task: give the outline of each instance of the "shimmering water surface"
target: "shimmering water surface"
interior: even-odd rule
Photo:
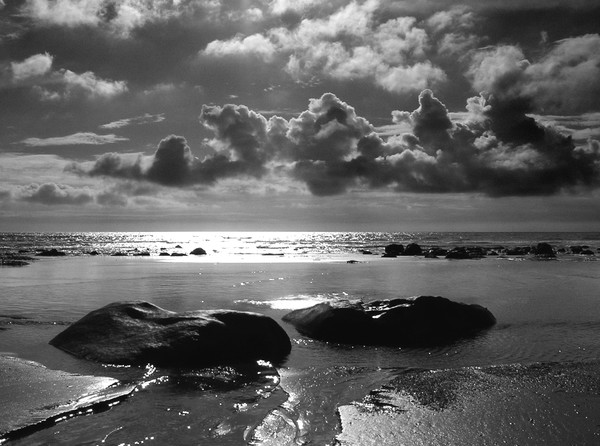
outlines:
[[[409,367],[452,368],[463,366],[600,359],[600,263],[592,256],[563,254],[550,261],[504,256],[458,261],[417,257],[380,258],[385,244],[417,242],[425,246],[527,246],[543,240],[559,246],[588,245],[595,253],[600,246],[600,233],[523,234],[441,233],[413,234],[369,233],[104,233],[100,234],[0,234],[0,251],[55,248],[69,253],[63,258],[41,258],[24,267],[0,268],[0,322],[6,330],[0,330],[0,351],[41,362],[49,367],[73,372],[101,374],[145,383],[135,395],[106,412],[63,422],[14,443],[19,444],[330,444],[338,431],[337,406],[361,399],[368,392]],[[119,368],[80,361],[46,344],[69,323],[112,301],[140,299],[174,311],[217,308],[257,311],[275,318],[292,338],[293,350],[286,362],[276,367],[263,363],[250,372],[226,368],[203,370],[182,370]],[[441,348],[405,349],[342,346],[305,339],[280,319],[290,310],[336,299],[383,299],[427,294],[441,295],[457,301],[481,304],[493,312],[499,324],[478,337]],[[158,255],[162,252],[188,253],[197,246],[206,249],[207,256],[170,257]],[[109,256],[116,252],[130,254],[121,258]],[[362,255],[361,250],[372,251],[373,255]],[[99,257],[85,254],[97,250]],[[145,251],[151,256],[134,256]]]

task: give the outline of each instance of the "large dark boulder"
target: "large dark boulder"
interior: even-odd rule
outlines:
[[[202,248],[199,247],[190,252],[191,255],[205,255],[207,254],[205,250]]]
[[[414,243],[411,243],[406,246],[403,255],[408,256],[415,256],[422,255],[422,249],[418,244]]]
[[[105,363],[118,364],[192,365],[199,366],[243,362],[261,359],[278,361],[286,357],[292,348],[286,332],[272,319],[261,314],[228,310],[206,310],[177,313],[163,309],[151,303],[138,301],[134,302],[115,302],[88,314],[52,339],[50,344],[78,357]]]
[[[321,340],[350,344],[401,346],[422,346],[446,344],[460,338],[471,336],[494,325],[496,320],[490,311],[481,306],[454,302],[442,297],[432,296],[422,296],[410,299],[398,299],[365,303],[353,301],[322,303],[306,309],[295,310],[284,316],[283,320],[294,325],[299,332],[309,337]]]

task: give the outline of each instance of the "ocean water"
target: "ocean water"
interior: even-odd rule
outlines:
[[[600,360],[600,265],[595,256],[568,254],[568,246],[585,245],[598,254],[600,233],[123,233],[12,234],[0,234],[0,251],[34,253],[36,249],[55,248],[68,253],[65,257],[41,258],[24,267],[0,267],[0,325],[0,351],[37,361],[49,367],[72,372],[105,375],[140,384],[137,393],[106,412],[74,418],[17,440],[13,444],[45,444],[124,445],[143,444],[238,445],[333,444],[340,427],[336,408],[362,399],[366,394],[409,368],[448,369],[471,366]],[[292,338],[293,351],[282,365],[259,364],[251,372],[225,368],[173,370],[153,367],[115,367],[79,360],[48,345],[48,341],[75,320],[108,303],[122,300],[146,300],[173,311],[220,308],[261,312],[275,318]],[[478,337],[439,348],[389,348],[338,345],[308,339],[280,319],[289,311],[321,302],[342,299],[383,299],[436,294],[461,302],[484,305],[497,317],[498,324]],[[540,261],[529,257],[491,256],[476,260],[427,259],[420,257],[380,258],[386,244],[416,242],[424,246],[528,246],[544,240],[567,251],[553,260]],[[179,257],[159,256],[160,252],[185,253],[202,246],[208,255]],[[128,256],[111,257],[117,251]],[[87,255],[94,250],[102,255]]]

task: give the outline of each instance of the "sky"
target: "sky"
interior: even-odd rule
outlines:
[[[600,22],[600,4],[595,0],[466,0],[462,2],[435,0],[157,0],[0,0],[0,231],[576,231],[600,231]]]

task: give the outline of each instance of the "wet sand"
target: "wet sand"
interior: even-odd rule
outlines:
[[[600,440],[600,362],[579,363],[540,363],[528,365],[508,365],[440,370],[414,370],[401,374],[387,385],[371,392],[362,402],[338,407],[343,432],[336,437],[338,446],[453,445],[496,445],[500,444],[553,445],[597,444]]]

